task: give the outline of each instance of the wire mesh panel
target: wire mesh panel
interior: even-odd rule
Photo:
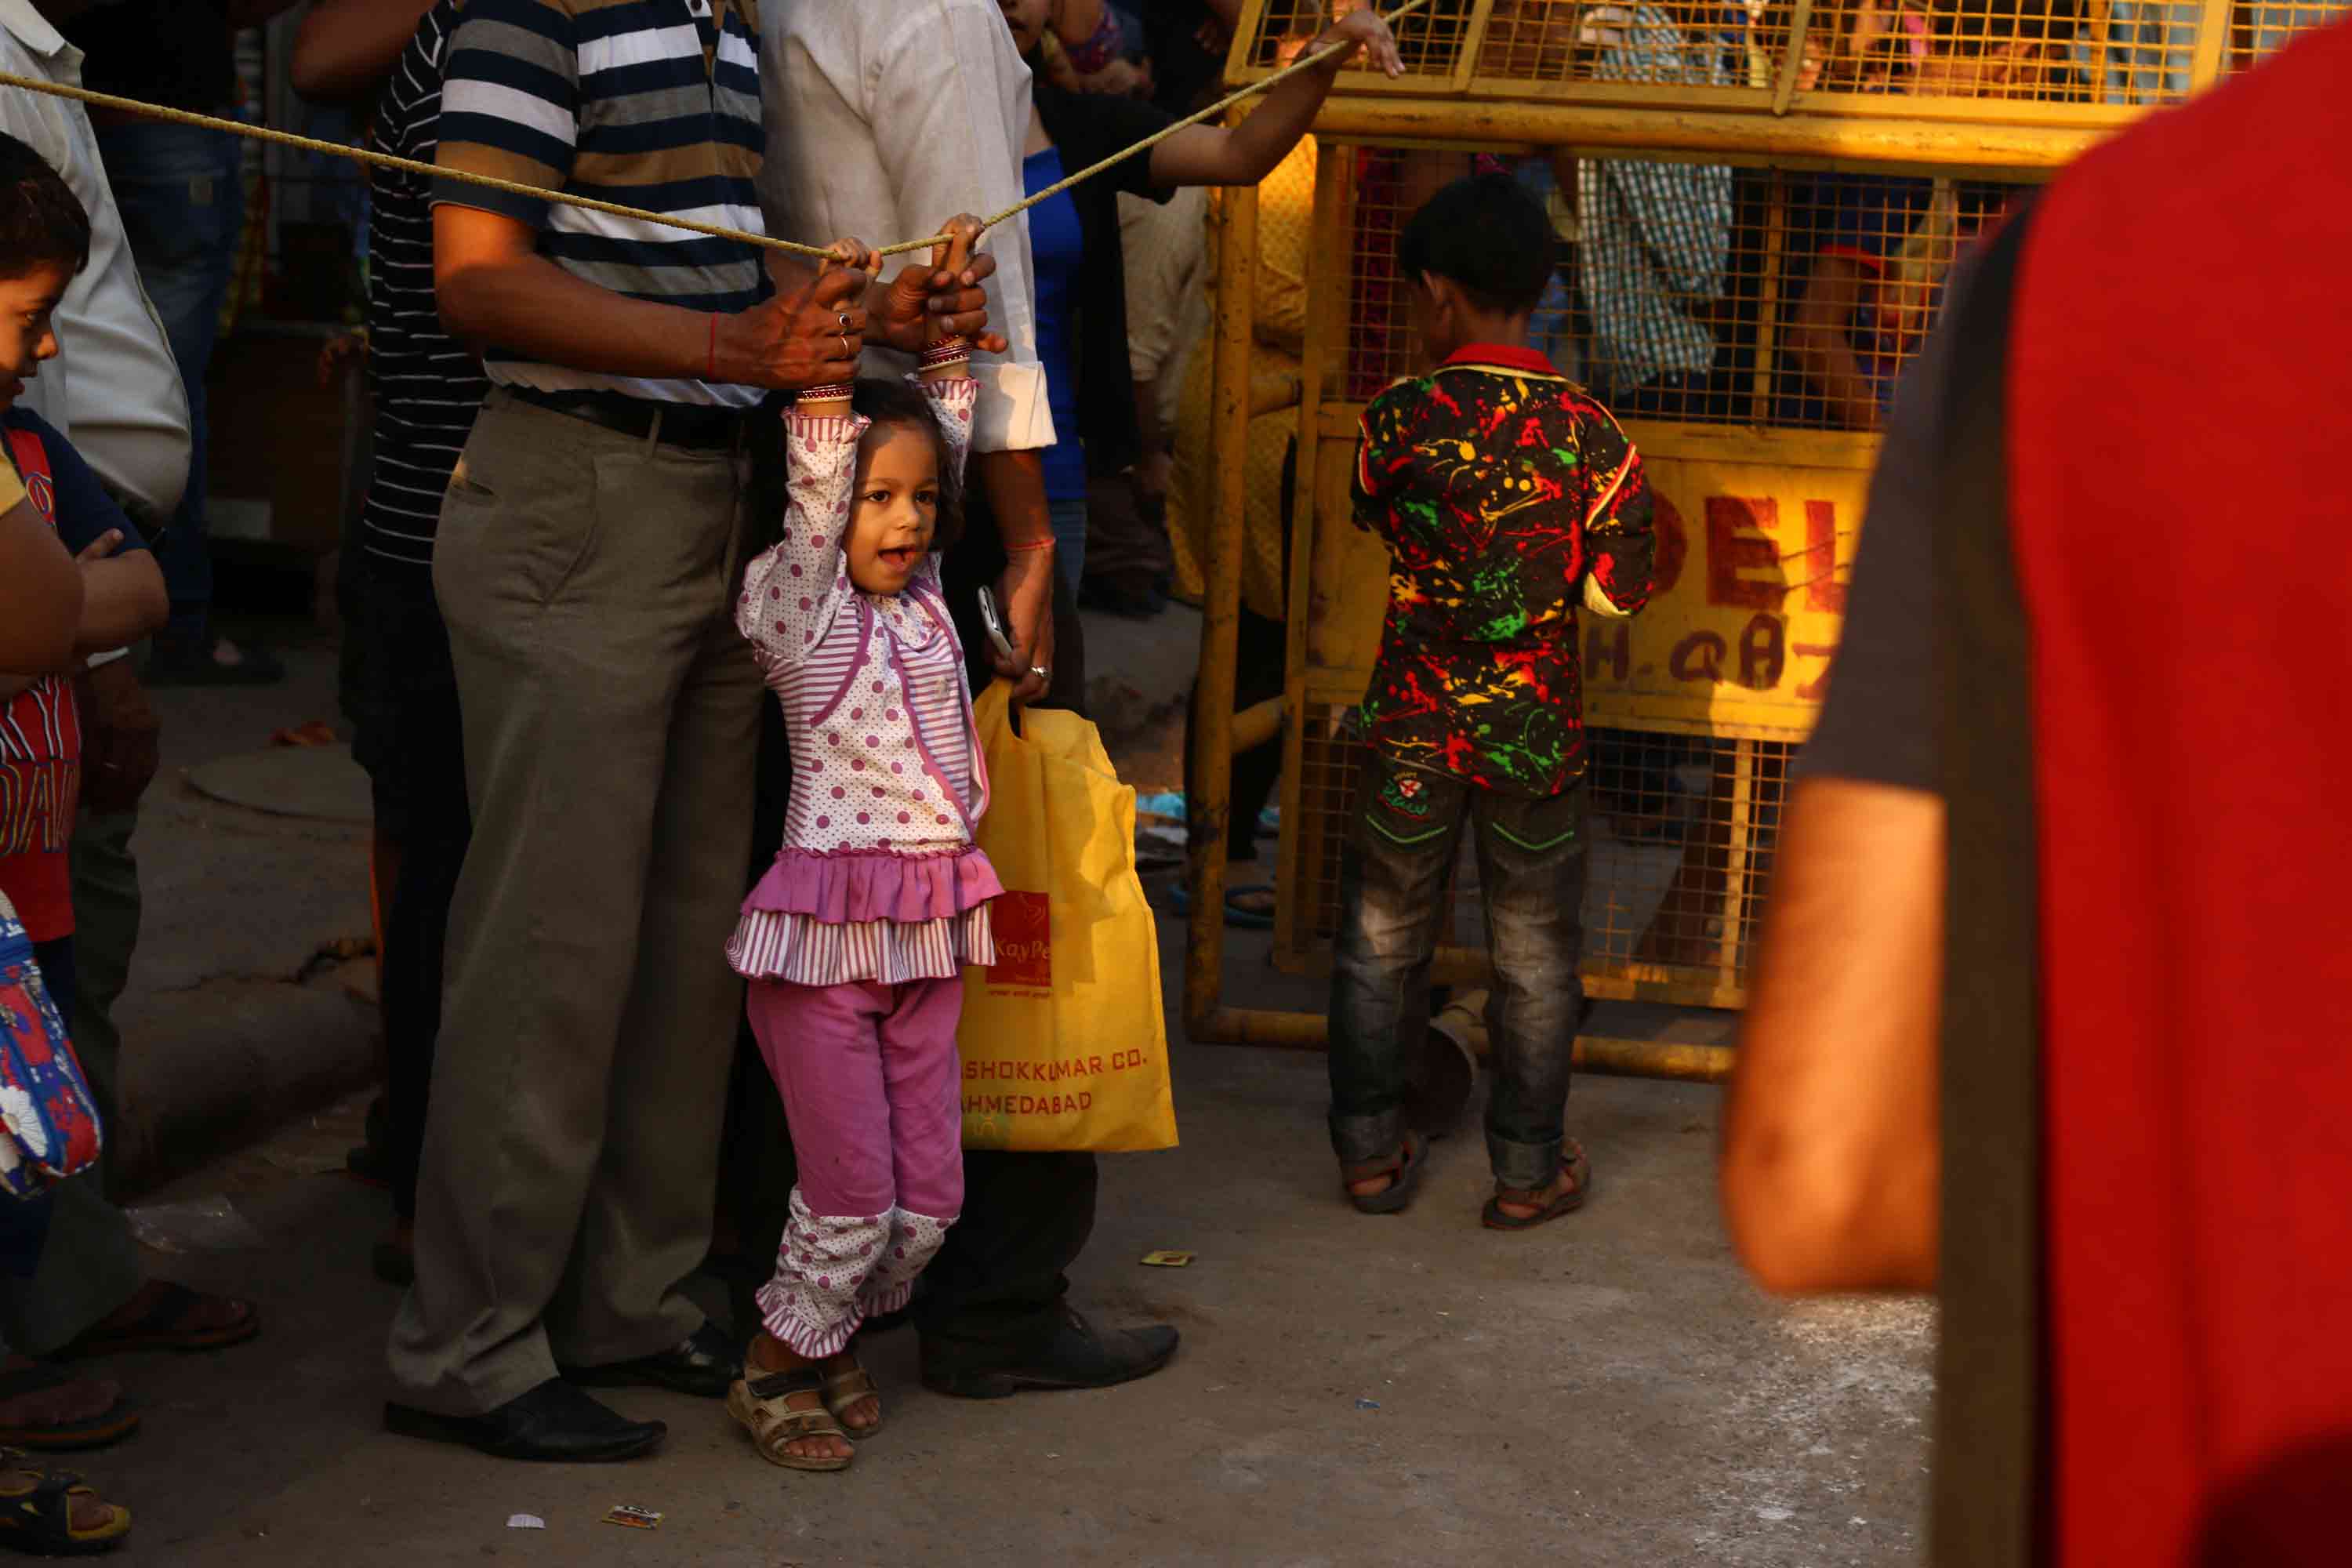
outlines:
[[[2344,18],[2352,8],[2343,0],[2239,0],[2231,8],[2231,35],[2225,46],[2222,68],[2232,71],[2246,69],[2270,57],[2301,35],[2316,30]]]
[[[1464,58],[1473,8],[1468,0],[1431,0],[1431,4],[1394,23],[1394,30],[1406,75],[1405,84],[1453,78]],[[1245,57],[1248,67],[1265,68],[1286,64],[1336,17],[1363,7],[1367,0],[1268,0],[1261,24]],[[1367,68],[1359,61],[1351,67],[1350,85],[1368,85],[1371,79]],[[1379,10],[1394,10],[1397,0],[1380,0]]]
[[[1466,75],[1480,92],[1603,82],[1681,89],[1770,89],[1790,74],[1799,107],[1830,108],[1842,99],[1916,100],[1928,105],[2036,103],[2129,108],[2180,101],[2196,88],[2208,8],[2202,0],[1815,0],[1799,37],[1796,0],[1495,0],[1482,23],[1471,0],[1438,0],[1396,25],[1410,83]],[[2234,0],[2217,55],[2222,71],[2242,69],[2346,13],[2346,0]],[[1364,0],[1268,0],[1260,26],[1241,57],[1245,69],[1284,64],[1334,16],[1357,8]]]
[[[1582,970],[1591,994],[1738,1005],[1771,869],[1793,744],[1598,729],[1589,731],[1589,830]],[[1310,702],[1302,743],[1297,811],[1285,813],[1283,831],[1299,835],[1297,880],[1285,890],[1301,907],[1282,956],[1294,968],[1312,963],[1336,933],[1340,912],[1339,878],[1363,752],[1349,704]],[[1466,835],[1439,920],[1443,940],[1468,949],[1483,947],[1475,855]]]
[[[1533,342],[1562,374],[1587,385],[1622,417],[1820,429],[1874,429],[1941,305],[1944,283],[1958,255],[2007,210],[2027,187],[1916,175],[1790,172],[1557,154],[1507,158],[1362,148],[1336,153],[1358,160],[1349,306],[1347,396],[1366,400],[1393,379],[1427,368],[1411,316],[1413,292],[1396,266],[1397,242],[1413,206],[1445,181],[1475,169],[1508,170],[1542,197],[1554,217],[1554,268],[1533,324]]]

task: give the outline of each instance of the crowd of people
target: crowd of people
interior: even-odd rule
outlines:
[[[1618,416],[1751,419],[1763,327],[1778,325],[1769,418],[1876,430],[1941,305],[1949,258],[2016,204],[2007,189],[1909,177],[1805,176],[1790,190],[1721,165],[1318,150],[1306,132],[1348,57],[1398,76],[1411,51],[1365,6],[1283,41],[1283,55],[1345,45],[1229,127],[1196,125],[1066,191],[1065,176],[1165,128],[1216,89],[1236,0],[746,1],[315,0],[295,46],[297,89],[363,106],[370,146],[507,187],[374,169],[368,211],[371,477],[342,559],[345,700],[374,793],[388,1083],[375,1161],[393,1194],[373,1267],[405,1290],[390,1330],[388,1430],[519,1459],[626,1460],[664,1440],[590,1391],[638,1384],[720,1401],[762,1458],[790,1470],[842,1470],[886,1418],[860,1333],[911,1322],[926,1388],[961,1398],[1116,1384],[1168,1364],[1176,1330],[1097,1326],[1065,1300],[1095,1216],[1093,1156],[961,1149],[954,1047],[963,969],[992,962],[996,875],[972,838],[990,795],[971,694],[996,679],[1022,703],[1084,706],[1081,603],[1141,615],[1198,587],[1206,504],[1205,191],[1257,186],[1266,210],[1258,370],[1296,353],[1318,157],[1356,160],[1355,513],[1396,561],[1347,850],[1332,988],[1329,1131],[1346,1202],[1377,1215],[1411,1203],[1427,1151],[1405,1108],[1443,885],[1466,832],[1477,851],[1495,974],[1487,1228],[1524,1232],[1582,1206],[1593,1171],[1565,1127],[1595,740],[1582,728],[1577,624],[1638,613],[1652,590],[1650,494]],[[4,898],[110,1116],[118,997],[136,936],[135,805],[156,761],[146,682],[270,679],[275,661],[209,624],[203,391],[236,219],[229,140],[11,92],[0,115],[0,669]],[[0,1445],[54,1449],[119,1440],[138,1419],[118,1384],[55,1363],[135,1348],[220,1349],[260,1331],[255,1307],[149,1279],[99,1167],[0,1208]],[[1629,6],[1568,43],[1496,7],[1507,48],[1572,51],[1596,80],[1748,80],[1758,40],[1862,91],[2087,92],[2072,0],[2035,7],[1862,7],[1802,41],[1771,4],[1697,26],[1685,7]],[[84,67],[72,0],[0,0],[7,68],[200,110],[223,106],[227,38],[283,0],[173,6],[134,45],[114,17]],[[1243,637],[1279,675],[1294,457],[1283,419],[1250,429]],[[128,1511],[19,1454],[0,1464],[0,1542],[72,1548],[121,1538]],[[1784,1280],[1915,1281],[1922,1264],[1916,1158],[1889,1194],[1909,1229],[1843,1272],[1760,1220],[1742,1238]],[[547,200],[540,189],[831,245],[823,261]],[[1912,747],[1888,774],[1843,721],[1824,767],[1925,790],[1917,733],[1874,726],[1873,743]],[[1272,773],[1244,760],[1225,853],[1244,861]],[[740,1285],[734,1329],[709,1320],[684,1286],[709,1267]],[[1765,201],[1788,240],[1769,280],[1737,237]],[[1753,1154],[1754,1089],[1733,1141],[1734,1220]],[[1927,997],[1908,993],[1887,1049],[1916,1051]],[[940,244],[891,271],[872,245],[931,233]],[[1021,221],[985,232],[972,216],[1042,196]],[[1229,915],[1262,920],[1268,890],[1241,885]]]

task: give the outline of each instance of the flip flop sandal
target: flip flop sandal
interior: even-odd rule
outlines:
[[[127,1436],[139,1426],[140,1415],[130,1400],[118,1394],[111,1406],[97,1415],[75,1420],[20,1426],[0,1426],[0,1444],[11,1448],[55,1451],[94,1448],[108,1446]],[[63,1370],[38,1364],[0,1373],[0,1401],[80,1381]]]
[[[1539,1196],[1539,1190],[1499,1188],[1482,1209],[1482,1223],[1486,1228],[1510,1231],[1531,1229],[1580,1208],[1590,1194],[1591,1184],[1590,1161],[1580,1144],[1570,1139],[1566,1148],[1571,1152],[1561,1163],[1560,1170],[1572,1177],[1574,1184],[1570,1191],[1546,1201]],[[1500,1205],[1505,1202],[1524,1205],[1540,1205],[1534,1214],[1522,1216],[1507,1214]]]
[[[30,1456],[16,1450],[0,1450],[0,1543],[21,1552],[42,1555],[87,1555],[109,1550],[130,1531],[131,1521],[128,1509],[109,1503],[106,1520],[96,1527],[78,1529],[72,1523],[72,1508],[76,1499],[94,1499],[98,1494],[74,1472],[46,1470],[33,1462]]]
[[[793,1441],[833,1436],[848,1441],[850,1435],[824,1405],[798,1411],[787,1408],[785,1399],[793,1394],[814,1393],[823,1399],[825,1380],[816,1367],[807,1366],[751,1380],[738,1378],[730,1388],[726,1404],[730,1414],[750,1433],[761,1456],[782,1468],[827,1473],[849,1468],[852,1458],[816,1458],[789,1453],[784,1446]]]
[[[60,1360],[93,1357],[140,1351],[205,1352],[236,1344],[255,1337],[259,1331],[257,1310],[248,1302],[236,1301],[244,1315],[226,1325],[204,1329],[180,1327],[189,1312],[205,1300],[199,1293],[177,1282],[162,1281],[148,1310],[129,1325],[110,1329],[97,1325],[54,1354]]]
[[[852,1425],[845,1415],[845,1408],[863,1398],[874,1397],[879,1412],[878,1388],[863,1365],[853,1361],[850,1367],[824,1377],[822,1394],[824,1408],[834,1415],[853,1443],[871,1438],[878,1433],[884,1423],[879,1413],[871,1424],[862,1426]]]
[[[1374,1215],[1398,1213],[1407,1206],[1427,1161],[1427,1142],[1422,1132],[1408,1131],[1397,1153],[1380,1160],[1342,1165],[1343,1194],[1359,1212]],[[1347,1189],[1350,1184],[1386,1175],[1391,1178],[1389,1185],[1376,1193],[1360,1195]]]

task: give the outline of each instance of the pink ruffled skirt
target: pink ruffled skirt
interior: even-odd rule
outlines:
[[[921,979],[955,979],[966,964],[992,965],[996,960],[988,903],[1003,890],[983,851],[968,845],[957,850],[928,856],[905,856],[884,851],[819,854],[785,848],[745,900],[727,952],[730,963],[744,977],[819,986],[867,982],[893,984]]]

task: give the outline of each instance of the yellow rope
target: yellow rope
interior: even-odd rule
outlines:
[[[0,84],[79,101],[90,106],[209,129],[320,154],[342,157],[370,165],[455,181],[635,220],[675,227],[749,245],[822,259],[829,254],[825,248],[553,190],[304,136],[272,128],[191,112],[13,73],[0,72]],[[1315,52],[1066,178],[985,220],[983,229],[993,227],[1104,170],[1148,150],[1182,130],[1220,114],[1238,102],[1354,47],[1341,42]],[[881,256],[928,250],[947,241],[945,235],[936,235],[879,247]],[[1428,5],[1431,0],[1410,0],[1386,16],[1391,22]]]

